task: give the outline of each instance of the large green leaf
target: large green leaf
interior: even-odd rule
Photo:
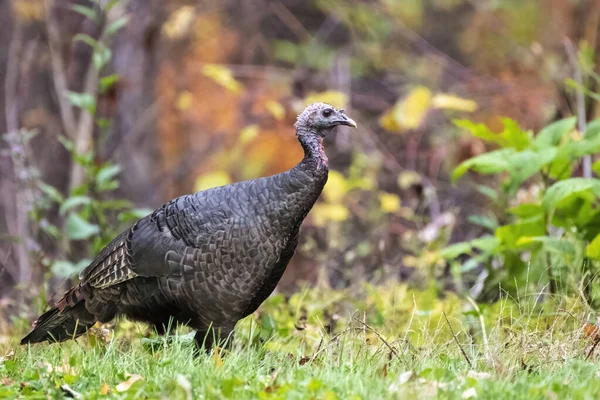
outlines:
[[[462,254],[466,254],[470,252],[472,247],[469,242],[460,242],[449,246],[445,248],[440,251],[440,256],[446,259],[453,259],[457,257]]]
[[[115,177],[120,173],[121,169],[120,165],[112,164],[108,164],[99,170],[96,176],[96,183],[98,191],[103,191],[115,189],[118,187],[118,182],[113,179]]]
[[[587,245],[586,250],[586,255],[591,258],[595,260],[600,260],[600,234],[599,234]]]
[[[455,168],[452,174],[452,180],[455,181],[463,175],[470,169],[483,174],[493,174],[509,170],[514,167],[510,163],[509,158],[517,152],[511,148],[507,148],[489,152],[472,158],[465,161]]]
[[[90,204],[92,200],[90,197],[86,196],[72,196],[67,199],[61,206],[59,210],[59,214],[63,215],[68,211],[72,209],[81,205],[85,205]]]
[[[520,220],[512,224],[505,225],[496,229],[495,235],[501,242],[504,245],[508,248],[514,250],[518,250],[522,248],[524,244],[519,242],[520,238],[527,237],[543,236],[545,233],[545,224],[542,216],[536,216],[536,217]]]
[[[564,256],[572,256],[576,254],[576,249],[574,245],[569,241],[564,239],[546,236],[538,236],[534,237],[523,237],[518,240],[517,245],[525,245],[531,243],[539,243],[543,245],[544,250],[555,253],[560,254]]]
[[[588,124],[585,134],[586,141],[587,140],[593,140],[600,136],[600,119],[596,119]]]
[[[549,125],[543,129],[539,132],[535,139],[535,143],[537,147],[541,149],[549,147],[559,145],[561,138],[573,130],[577,121],[576,117],[571,117],[564,119],[560,120]]]
[[[530,143],[530,135],[521,129],[516,122],[508,118],[503,118],[502,120],[504,127],[503,131],[499,133],[496,133],[490,130],[486,125],[479,123],[475,123],[469,120],[457,120],[453,121],[456,126],[462,128],[467,129],[473,136],[478,137],[486,141],[495,143],[504,148],[513,148],[519,151],[525,149]]]
[[[548,211],[554,210],[559,203],[570,196],[576,195],[589,190],[598,193],[600,192],[600,180],[592,178],[588,179],[586,178],[572,178],[557,182],[548,189],[545,194],[542,203],[543,207]]]
[[[85,220],[80,216],[76,213],[71,213],[68,217],[66,222],[67,234],[70,239],[77,240],[81,240],[86,239],[90,237],[99,233],[100,229],[98,225],[92,224]]]
[[[547,165],[553,161],[559,151],[554,146],[541,151],[526,150],[510,155],[507,161],[511,166],[510,172],[511,178],[509,183],[508,193],[514,193],[518,190],[522,183],[540,171]]]

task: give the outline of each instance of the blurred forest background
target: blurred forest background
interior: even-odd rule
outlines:
[[[565,252],[564,231],[531,228],[531,221],[510,225],[512,217],[526,218],[540,202],[540,184],[583,175],[580,161],[569,158],[568,176],[541,173],[540,180],[529,175],[508,188],[501,176],[468,175],[454,183],[450,176],[456,165],[499,147],[499,138],[517,133],[529,141],[543,126],[573,115],[592,121],[597,114],[595,69],[600,17],[600,1],[592,0],[129,0],[0,0],[0,309],[13,314],[49,293],[58,295],[104,244],[136,219],[175,196],[219,185],[281,172],[295,165],[303,156],[292,129],[297,114],[306,104],[319,100],[344,108],[360,127],[355,131],[341,129],[325,141],[332,171],[325,192],[304,225],[301,244],[278,289],[290,293],[305,284],[342,288],[368,280],[376,283],[396,279],[418,286],[468,293],[477,298],[492,300],[498,295],[498,283],[519,284],[537,248],[525,246],[543,243],[546,263],[532,279],[544,281],[548,264],[582,266],[579,249],[563,262],[548,258]],[[585,230],[583,265],[600,255],[587,248],[597,231]],[[566,119],[572,137],[586,128]],[[523,204],[533,205],[511,214],[505,211]],[[597,208],[597,200],[591,200],[587,215]],[[516,227],[507,238],[505,226]],[[546,236],[551,239],[518,240]]]

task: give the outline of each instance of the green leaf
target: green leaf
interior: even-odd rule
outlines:
[[[598,161],[596,161],[592,166],[592,170],[597,174],[595,175],[600,175],[600,160]]]
[[[86,205],[90,204],[92,201],[91,197],[86,196],[72,196],[74,197],[69,197],[61,206],[59,210],[59,215],[63,215],[68,211],[74,208],[82,205]]]
[[[112,56],[111,50],[102,43],[98,42],[97,46],[95,47],[92,59],[95,66],[100,71],[110,60]]]
[[[122,222],[134,222],[148,215],[154,211],[154,210],[147,208],[140,208],[126,211],[119,213],[118,220]]]
[[[470,252],[472,247],[470,242],[461,242],[449,246],[441,250],[439,254],[442,258],[449,259],[453,259],[457,257],[462,254],[466,254]]]
[[[117,74],[113,74],[103,77],[99,80],[99,85],[100,91],[104,93],[105,92],[111,88],[117,83],[119,82],[120,78],[121,77]]]
[[[545,223],[543,218],[540,216],[517,221],[516,223],[515,223],[502,226],[496,229],[495,236],[505,245],[512,250],[518,250],[522,246],[517,242],[523,237],[528,237],[543,236],[545,233]]]
[[[99,233],[100,229],[98,225],[92,224],[85,220],[80,216],[76,213],[70,213],[67,219],[66,226],[68,238],[75,240],[81,240],[86,239],[90,237]]]
[[[97,40],[86,34],[76,34],[73,39],[73,41],[79,41],[83,42],[87,44],[91,47],[95,49],[97,45]]]
[[[486,141],[490,142],[499,143],[501,139],[500,134],[492,132],[487,126],[481,123],[475,123],[469,120],[465,119],[458,119],[452,121],[455,126],[468,130],[473,136],[478,137]]]
[[[105,33],[108,37],[114,34],[124,27],[128,22],[130,18],[126,15],[119,18],[113,22],[109,24],[106,28]]]
[[[60,260],[53,262],[50,268],[52,273],[56,276],[61,278],[65,278],[69,277],[75,273],[75,269],[74,264],[68,261]]]
[[[595,260],[600,260],[600,235],[599,233],[586,247],[586,255],[591,258]]]
[[[95,22],[97,22],[97,15],[94,9],[90,7],[88,7],[81,5],[79,5],[75,4],[77,5],[72,5],[70,6],[71,10],[72,10],[94,21]]]
[[[509,213],[521,218],[528,218],[541,215],[543,214],[543,207],[539,204],[525,203],[518,206],[507,209]]]
[[[519,151],[524,150],[530,143],[530,138],[526,131],[522,130],[515,121],[509,118],[503,118],[502,121],[504,125],[504,129],[501,135],[504,143],[504,147],[510,147],[514,148]]]
[[[579,178],[572,178],[557,182],[548,189],[543,198],[542,205],[546,211],[553,211],[561,201],[573,195],[590,190],[597,192],[600,191],[600,180],[592,178],[593,179]]]
[[[586,140],[593,140],[599,137],[600,135],[600,119],[595,119],[588,124],[584,136]]]
[[[120,172],[121,170],[120,165],[110,164],[105,166],[100,169],[96,176],[96,185],[98,190],[101,191],[111,190],[117,188],[119,183],[113,180]]]
[[[89,93],[79,93],[67,91],[67,97],[71,104],[87,111],[94,116],[96,109],[96,101],[93,95]]]
[[[473,224],[481,226],[487,228],[491,230],[495,230],[497,226],[497,222],[495,219],[488,216],[482,215],[470,215],[467,220]]]
[[[539,132],[535,139],[535,143],[537,147],[542,149],[545,148],[558,145],[560,142],[561,138],[573,130],[577,121],[577,117],[572,117],[563,119],[553,123],[547,126]]]
[[[452,181],[455,182],[470,169],[483,174],[493,174],[509,170],[513,168],[509,161],[509,157],[517,152],[511,148],[506,148],[485,153],[467,160],[456,167],[452,173]]]
[[[492,200],[494,203],[498,202],[499,197],[497,191],[493,189],[483,185],[478,185],[477,184],[476,189],[478,192]]]
[[[46,183],[40,181],[39,183],[38,181],[38,186],[42,192],[47,195],[50,199],[56,202],[61,203],[64,199],[64,197],[60,191],[53,186],[50,185]]]
[[[544,250],[555,253],[563,255],[567,255],[572,256],[576,254],[576,249],[574,245],[567,240],[563,239],[546,236],[537,236],[533,237],[522,237],[518,240],[517,245],[523,245],[531,243],[539,243],[543,245]]]
[[[492,236],[486,236],[481,238],[475,239],[471,241],[471,245],[485,253],[489,254],[494,253],[500,244],[499,238]]]

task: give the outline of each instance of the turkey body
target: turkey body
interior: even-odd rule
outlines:
[[[207,334],[213,331],[222,339],[231,334],[237,321],[254,312],[275,288],[295,251],[301,224],[321,193],[328,177],[328,161],[323,149],[323,131],[341,124],[356,126],[343,112],[319,102],[300,114],[296,130],[305,155],[302,161],[291,170],[272,176],[211,189],[173,199],[122,233],[106,246],[80,274],[80,283],[67,291],[57,305],[38,318],[32,331],[22,340],[21,344],[48,341],[61,341],[79,336],[90,328],[96,321],[107,322],[120,315],[152,324],[159,333],[165,333],[176,322],[187,325],[197,330],[195,341],[208,349],[216,337]]]
[[[327,165],[307,157],[293,169],[277,175],[215,188],[174,199],[139,221],[112,241],[80,275],[80,284],[67,292],[57,306],[39,319],[33,332],[23,339],[23,343],[69,339],[84,332],[97,321],[106,322],[120,315],[153,324],[161,334],[176,321],[198,330],[197,339],[206,341],[209,328],[213,328],[225,337],[231,333],[237,321],[254,312],[275,288],[292,256],[297,245],[300,225],[321,192],[327,180]],[[64,318],[51,318],[57,326],[44,326],[44,316],[55,317],[58,311]]]

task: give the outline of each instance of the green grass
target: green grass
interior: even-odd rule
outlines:
[[[274,296],[265,303],[259,312],[239,324],[232,351],[222,356],[206,355],[194,356],[192,344],[179,340],[150,348],[141,340],[147,331],[143,326],[122,320],[108,340],[97,334],[60,344],[19,347],[15,345],[23,328],[18,322],[0,344],[1,355],[14,348],[14,355],[0,361],[0,398],[57,398],[80,395],[85,398],[313,399],[443,398],[536,399],[597,398],[600,394],[600,365],[589,355],[592,345],[583,328],[589,313],[577,299],[547,299],[541,306],[539,296],[532,296],[530,301],[503,300],[493,305],[477,305],[450,294],[440,301],[434,291],[414,292],[399,284],[383,288],[366,286],[358,290],[343,292],[314,290],[297,294],[286,300],[283,296]],[[451,329],[442,312],[447,314]],[[76,393],[69,394],[66,385]]]

